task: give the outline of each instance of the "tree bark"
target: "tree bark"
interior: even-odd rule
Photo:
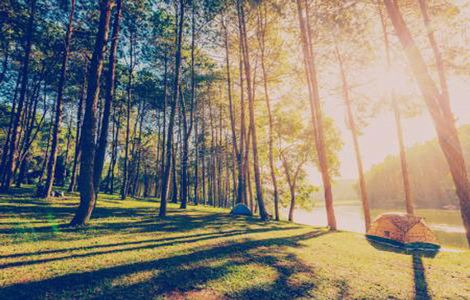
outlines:
[[[247,204],[247,189],[246,174],[247,164],[245,158],[247,155],[247,150],[246,150],[249,146],[245,145],[246,141],[246,123],[245,110],[244,87],[243,69],[243,65],[242,42],[241,31],[239,28],[239,73],[240,93],[240,141],[239,148],[241,164],[240,165],[241,168],[238,177],[237,201]],[[239,27],[241,27],[239,21]]]
[[[173,138],[173,130],[176,112],[176,105],[179,99],[179,90],[181,71],[181,53],[183,33],[184,19],[184,0],[179,0],[179,17],[177,38],[177,42],[175,54],[175,75],[173,87],[173,97],[171,105],[170,115],[167,138],[166,143],[166,158],[165,167],[163,171],[162,182],[162,187],[161,200],[159,212],[159,216],[162,217],[166,216],[167,201],[168,185],[170,172]]]
[[[183,117],[183,139],[181,163],[181,203],[180,208],[185,209],[187,205],[188,191],[189,184],[188,183],[188,170],[189,142],[192,131],[193,126],[194,106],[196,99],[196,92],[195,69],[195,24],[195,5],[193,0],[191,3],[192,12],[191,17],[191,82],[190,116],[189,125],[187,120],[186,107],[183,97],[181,97],[182,100],[181,105]]]
[[[106,77],[106,88],[105,99],[101,129],[98,145],[95,156],[94,177],[94,183],[96,194],[98,194],[100,187],[101,176],[104,165],[107,146],[108,142],[109,124],[111,109],[113,102],[115,90],[115,75],[117,51],[119,42],[120,21],[121,15],[121,0],[116,0],[115,12],[113,26],[113,31],[111,39],[111,44],[108,69]]]
[[[119,136],[121,115],[119,114],[117,121],[114,122],[115,126],[115,134],[113,140],[113,147],[112,158],[110,166],[109,187],[108,193],[113,195],[114,191],[115,171],[115,167],[117,162],[118,156],[118,150]]]
[[[312,39],[310,30],[308,4],[306,1],[296,0],[297,4],[300,32],[301,34],[302,48],[304,56],[305,68],[310,99],[310,105],[315,142],[323,185],[325,201],[325,205],[328,223],[331,230],[337,230],[336,221],[333,204],[333,197],[329,166],[325,141],[323,126],[323,121],[316,69],[313,50]],[[305,6],[305,8],[302,7],[302,1]]]
[[[29,68],[30,57],[32,45],[32,40],[34,32],[34,23],[36,11],[36,0],[31,0],[28,24],[27,29],[25,32],[25,39],[24,54],[21,73],[21,84],[17,109],[13,122],[10,138],[10,142],[4,172],[4,176],[1,187],[1,192],[8,192],[10,187],[13,175],[13,171],[15,170],[16,162],[18,154],[18,145],[20,126],[20,120],[26,96],[27,91]]]
[[[347,113],[348,125],[352,135],[358,171],[359,179],[359,184],[362,203],[365,225],[365,229],[367,233],[370,226],[371,220],[366,181],[365,178],[363,164],[358,137],[358,131],[355,120],[353,112],[352,105],[349,93],[349,83],[347,77],[345,68],[341,54],[337,45],[336,45],[335,49],[337,58],[339,63],[342,83],[343,91],[343,97],[346,107]]]
[[[306,159],[300,161],[295,170],[294,174],[292,174],[291,166],[289,164],[287,160],[287,159],[281,151],[281,158],[284,171],[289,188],[290,196],[290,203],[288,216],[288,220],[289,222],[293,222],[295,208],[296,200],[296,193],[297,179],[302,168],[306,161]]]
[[[167,122],[168,90],[167,92],[168,86],[168,60],[167,55],[165,52],[164,61],[164,99],[163,108],[162,141],[162,148],[160,161],[161,161],[159,173],[160,193],[161,191],[163,182],[162,178],[161,178],[164,172],[165,166],[165,160],[166,156],[165,152],[166,146]],[[156,195],[157,193],[157,189],[158,187],[156,185]],[[161,198],[161,193],[160,196]]]
[[[47,176],[43,192],[40,196],[47,199],[51,194],[54,183],[58,148],[58,138],[61,131],[62,113],[63,90],[65,85],[67,70],[67,65],[70,48],[70,43],[73,31],[73,22],[75,6],[75,0],[71,0],[71,5],[66,33],[62,59],[62,64],[58,86],[57,97],[55,105],[55,118],[53,131],[52,135],[51,150],[48,163],[47,172]]]
[[[243,2],[239,0],[238,3],[239,17],[239,21],[241,24],[242,47],[244,60],[244,67],[248,91],[249,115],[250,121],[251,139],[252,143],[253,163],[254,175],[256,191],[256,198],[258,205],[260,217],[264,222],[269,219],[265,206],[263,198],[258,152],[257,145],[256,126],[254,113],[255,105],[252,92],[251,71],[249,59],[250,58],[246,30],[246,25],[244,13]]]
[[[431,24],[431,20],[428,11],[428,1],[419,0],[420,9],[423,17],[423,21],[426,28],[426,32],[428,33],[428,39],[432,48],[436,64],[442,96],[440,104],[441,104],[442,109],[446,115],[452,115],[450,104],[450,97],[449,95],[447,79],[445,67],[441,52],[438,45],[437,41],[434,35],[434,31]]]
[[[22,74],[19,70],[18,74],[15,87],[13,99],[11,107],[9,124],[5,142],[2,148],[2,155],[0,169],[0,186],[3,181],[5,176],[5,170],[7,162],[9,149],[10,140],[12,132],[13,125],[16,114],[15,113],[17,104],[17,100],[18,92],[21,80],[21,74]]]
[[[275,220],[279,222],[279,200],[277,182],[275,171],[274,163],[273,146],[273,120],[269,95],[268,90],[268,83],[266,70],[265,63],[265,44],[266,22],[267,13],[266,9],[266,5],[261,4],[264,9],[262,12],[261,8],[262,7],[258,8],[258,40],[260,45],[261,59],[261,65],[263,76],[263,83],[264,89],[265,99],[268,115],[269,126],[268,147],[269,164],[270,168],[271,178],[273,186],[274,209],[275,211]]]
[[[95,205],[96,197],[94,182],[94,163],[96,144],[97,127],[98,121],[96,113],[100,88],[99,84],[103,66],[104,53],[108,39],[112,1],[110,0],[102,0],[100,3],[100,9],[99,26],[94,49],[88,73],[88,80],[87,95],[85,105],[85,112],[80,145],[82,154],[80,166],[79,182],[80,198],[80,204],[70,225],[75,226],[81,226],[86,225],[90,218]]]
[[[83,77],[83,81],[81,85],[81,91],[78,105],[77,110],[76,132],[75,143],[74,160],[72,168],[72,172],[70,181],[68,189],[68,192],[71,192],[75,190],[76,179],[77,169],[79,163],[81,150],[80,145],[81,130],[82,124],[83,104],[85,96],[86,80],[85,74]],[[83,73],[86,74],[86,72]]]
[[[132,104],[131,97],[132,99],[132,86],[134,63],[134,37],[131,31],[130,41],[130,45],[129,54],[130,57],[128,73],[127,94],[127,109],[126,128],[125,151],[123,171],[123,178],[121,188],[121,198],[122,200],[126,199],[128,193],[129,169],[129,154],[130,132],[130,124]]]
[[[142,144],[142,128],[145,115],[145,99],[142,104],[142,107],[140,111],[139,133],[137,141],[136,158],[136,162],[134,178],[131,192],[133,197],[137,194],[138,190],[140,175],[141,158]]]
[[[38,182],[41,183],[42,183],[44,175],[46,170],[48,159],[49,150],[51,142],[52,131],[53,125],[53,118],[54,120],[53,112],[51,112],[51,113],[48,132],[47,139],[46,151],[44,153],[43,163],[41,169],[40,176]]]
[[[66,185],[65,184],[67,176],[67,172],[69,160],[69,155],[70,147],[72,136],[72,117],[70,117],[70,118],[67,130],[66,143],[66,149],[64,155],[64,166],[62,175],[62,179],[61,183],[60,183],[62,187]]]
[[[238,147],[235,119],[233,108],[232,92],[232,88],[230,66],[230,59],[229,46],[227,25],[222,18],[222,25],[224,29],[224,39],[226,59],[226,65],[227,87],[229,102],[229,107],[231,130],[232,140],[232,144],[233,150],[235,154],[237,170],[238,178],[238,185],[236,197],[236,203],[243,203],[243,163],[241,151]],[[242,77],[242,73],[240,73],[240,78],[241,88],[243,91]],[[244,119],[244,112],[240,112],[242,113]],[[240,124],[244,123],[242,120]],[[241,143],[243,138],[241,137]],[[240,65],[241,68],[241,62]]]
[[[17,167],[19,163],[19,173],[16,180],[16,187],[20,187],[24,180],[26,175],[27,170],[27,166],[29,159],[30,150],[33,143],[39,131],[40,131],[47,112],[46,106],[44,109],[40,121],[36,124],[37,120],[36,119],[37,109],[39,101],[40,95],[41,84],[44,76],[43,71],[41,71],[41,77],[33,89],[32,94],[30,98],[27,116],[24,121],[25,131],[19,152]]]

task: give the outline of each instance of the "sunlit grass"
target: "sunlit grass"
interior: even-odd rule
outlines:
[[[330,299],[339,297],[381,299],[392,297],[404,299],[415,296],[415,280],[424,281],[416,273],[412,255],[375,248],[359,234],[344,232],[329,233],[324,229],[280,222],[263,223],[253,218],[230,218],[226,210],[203,207],[191,207],[186,211],[179,210],[176,205],[170,205],[169,216],[165,219],[156,218],[158,204],[154,199],[120,201],[116,196],[101,195],[90,227],[76,230],[61,226],[70,220],[78,200],[76,196],[68,196],[64,199],[38,200],[24,194],[17,197],[6,196],[0,197],[0,287],[0,299],[64,298],[62,299],[103,297],[128,299],[137,298],[192,298],[201,299],[228,298],[277,299],[308,298]],[[437,298],[470,298],[470,251],[460,253],[441,253],[433,258],[422,258],[425,285],[420,284],[418,291]]]

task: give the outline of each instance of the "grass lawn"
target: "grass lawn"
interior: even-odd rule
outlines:
[[[121,201],[116,197],[101,195],[89,228],[73,229],[61,226],[69,221],[78,202],[76,195],[48,201],[31,198],[28,189],[17,190],[14,196],[0,196],[0,299],[77,299],[98,298],[121,299],[153,299],[157,298],[184,299],[208,299],[231,298],[258,299],[275,298],[280,299],[303,298],[329,299],[346,298],[393,299],[428,298],[470,299],[470,252],[443,252],[432,258],[371,245],[361,234],[345,232],[328,233],[325,229],[280,222],[263,223],[253,218],[230,218],[225,210],[203,207],[190,207],[184,211],[170,204],[168,218],[158,219],[155,214],[159,204],[152,200],[133,200]]]

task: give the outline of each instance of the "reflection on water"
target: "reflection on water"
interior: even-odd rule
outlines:
[[[417,215],[425,218],[426,223],[433,229],[438,239],[443,246],[465,248],[467,248],[467,244],[464,227],[460,224],[460,216],[458,211],[426,210],[417,210]],[[335,207],[335,212],[338,229],[343,230],[361,233],[365,233],[365,227],[363,219],[362,207],[359,205],[339,205]],[[327,226],[327,220],[324,206],[316,206],[312,211],[308,211],[300,209],[296,209],[294,216],[294,222],[307,225],[320,226]],[[373,218],[384,211],[373,210],[371,212]],[[280,214],[287,217],[287,209],[283,209]],[[445,213],[447,219],[444,221],[442,217]],[[443,223],[446,220],[449,224]]]
[[[363,215],[360,206],[350,205],[343,206],[335,206],[335,212],[338,229],[362,233],[366,232],[365,231],[365,227],[363,219]],[[294,221],[301,224],[317,226],[327,226],[327,219],[324,206],[317,206],[312,211],[308,211],[300,209],[296,209],[294,216]]]

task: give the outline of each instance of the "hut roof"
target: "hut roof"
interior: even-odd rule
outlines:
[[[377,218],[376,221],[382,219],[386,219],[393,223],[393,224],[403,232],[406,232],[414,226],[422,221],[423,219],[424,218],[412,215],[411,215],[404,213],[384,213]]]
[[[428,247],[434,248],[439,247],[438,241],[431,229],[427,226],[422,217],[415,216],[404,213],[384,213],[376,218],[374,222],[371,225],[367,232],[367,237],[377,239],[384,239],[388,241],[394,241],[411,247],[411,245],[418,245],[412,247],[430,248]]]

